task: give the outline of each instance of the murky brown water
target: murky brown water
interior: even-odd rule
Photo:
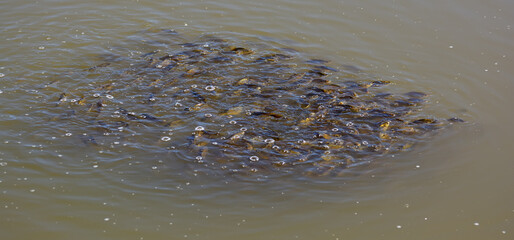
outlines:
[[[277,239],[511,239],[514,230],[513,153],[513,103],[514,48],[512,26],[514,22],[514,2],[497,0],[486,3],[478,1],[344,1],[300,2],[284,1],[236,2],[114,2],[42,1],[33,3],[5,2],[0,10],[0,191],[0,238],[5,239]],[[237,180],[220,176],[199,177],[179,171],[171,156],[156,145],[154,149],[138,149],[137,145],[122,151],[106,148],[99,150],[83,143],[56,122],[44,117],[57,110],[44,111],[51,94],[76,90],[77,83],[84,85],[88,78],[73,78],[72,72],[99,64],[113,55],[136,56],[145,48],[137,32],[171,28],[187,36],[198,36],[204,33],[236,36],[240,39],[256,38],[287,45],[308,55],[320,57],[341,65],[350,65],[360,69],[369,78],[393,81],[398,88],[430,93],[429,102],[424,110],[427,114],[444,117],[457,115],[468,121],[464,126],[451,128],[408,152],[393,155],[350,170],[344,177],[330,178],[279,177],[265,181]]]

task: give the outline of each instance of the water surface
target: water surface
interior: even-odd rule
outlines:
[[[76,1],[3,2],[0,12],[0,104],[0,201],[1,211],[0,226],[2,239],[241,239],[510,239],[514,230],[514,194],[511,189],[514,128],[511,123],[513,116],[513,43],[514,3],[496,0],[485,3],[478,1],[331,1],[283,1],[249,1],[185,2],[105,1],[83,3]],[[128,56],[139,53],[143,45],[137,35],[141,30],[173,29],[191,38],[205,33],[238,35],[241,39],[254,36],[288,45],[307,54],[324,58],[338,64],[355,66],[371,78],[393,81],[400,88],[430,93],[430,100],[425,112],[439,116],[460,116],[469,122],[463,128],[453,128],[434,137],[427,143],[411,151],[357,168],[340,179],[308,179],[282,178],[264,182],[236,181],[222,177],[201,178],[175,171],[173,167],[159,162],[170,157],[161,151],[144,152],[138,151],[93,151],[43,117],[46,113],[34,110],[49,100],[48,91],[60,92],[77,86],[68,73],[98,65],[114,53]],[[58,80],[58,87],[46,86]]]

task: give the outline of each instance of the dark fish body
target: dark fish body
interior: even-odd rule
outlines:
[[[285,51],[280,47],[227,40],[211,36],[203,36],[195,40],[175,43],[132,57],[124,66],[122,61],[113,64],[103,63],[90,68],[89,72],[98,71],[99,77],[94,82],[75,91],[63,93],[56,99],[58,108],[74,110],[74,115],[61,120],[80,119],[80,125],[70,121],[70,129],[88,133],[81,137],[82,142],[100,148],[111,135],[114,143],[126,138],[136,142],[151,139],[165,149],[173,149],[197,172],[224,174],[252,174],[295,173],[320,176],[341,174],[343,169],[364,164],[407,150],[426,139],[431,134],[449,125],[464,122],[461,118],[450,118],[443,120],[423,113],[423,106],[430,103],[426,93],[415,91],[404,93],[395,93],[389,80],[361,79],[356,75],[348,72],[361,72],[358,68],[345,65],[329,66],[329,61],[315,58],[305,58],[297,51]],[[172,38],[177,32],[163,32]]]

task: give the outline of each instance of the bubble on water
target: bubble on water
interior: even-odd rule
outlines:
[[[6,165],[9,163],[5,162],[0,162],[0,167],[8,166]]]
[[[299,127],[298,126],[294,126],[293,129],[293,130],[298,131],[299,129]]]
[[[475,226],[479,226],[480,224],[477,222],[474,223]]]
[[[270,139],[266,139],[263,141],[269,144],[273,143],[276,141],[274,139],[268,138]]]
[[[208,118],[212,117],[212,114],[208,113],[207,112],[204,116]]]
[[[94,92],[93,97],[97,98],[101,96],[100,95],[99,93],[95,93]]]
[[[152,166],[152,168],[151,166],[152,170],[156,170],[157,168],[157,166]]]
[[[251,168],[250,171],[252,172],[256,172],[259,171],[255,168]]]
[[[40,50],[44,50],[46,48],[43,46],[39,46],[38,49]]]
[[[65,132],[65,136],[72,136],[72,133],[68,133],[70,132],[66,133]]]
[[[115,98],[113,96],[108,94],[107,96],[106,94],[106,98],[111,99]]]
[[[104,218],[104,221],[109,221],[111,219],[109,218]]]
[[[339,129],[337,128],[332,128],[332,131],[335,132],[339,131]]]
[[[206,129],[202,126],[197,126],[195,129],[195,131],[203,131]]]
[[[401,225],[397,225],[396,227],[397,229],[401,229],[403,227]]]
[[[283,166],[287,163],[284,161],[278,161],[276,162],[275,163],[275,164],[281,166]]]
[[[366,141],[362,141],[362,145],[367,145],[370,144]]]
[[[272,148],[276,150],[280,149],[280,146],[276,145],[273,145]]]
[[[191,85],[191,88],[195,88],[199,87],[195,84]]]
[[[4,91],[0,90],[0,94],[4,93],[2,92]]]
[[[249,161],[255,162],[259,161],[259,157],[255,156],[251,156],[249,159],[251,160]]]
[[[301,139],[296,142],[299,144],[304,144],[307,142],[305,140]]]
[[[172,138],[165,136],[161,138],[162,141],[166,141],[165,142],[170,140]]]
[[[234,120],[232,120],[228,123],[232,124],[236,124],[238,122]]]
[[[241,130],[239,131],[244,131],[242,132],[249,130],[245,127],[243,127],[239,129]]]
[[[181,107],[184,105],[179,102],[176,102],[175,105],[177,107]]]
[[[5,76],[5,74],[4,73],[0,73],[0,78]]]
[[[29,191],[32,193],[36,191],[35,189],[30,189]]]
[[[95,168],[98,168],[98,165],[94,165],[91,167]]]
[[[204,44],[203,46],[204,48],[208,48],[209,46],[209,44]]]
[[[347,126],[349,127],[354,125],[354,123],[352,122],[347,122],[346,125]]]
[[[215,90],[215,86],[209,85],[210,86],[206,86],[205,89],[205,90],[210,91],[214,91]]]

